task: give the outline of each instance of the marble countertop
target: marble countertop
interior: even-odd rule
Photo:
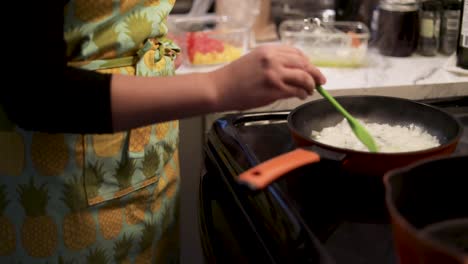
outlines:
[[[327,78],[327,84],[323,86],[334,96],[345,95],[378,95],[393,96],[416,100],[457,96],[468,96],[468,72],[454,66],[455,56],[445,56],[425,57],[416,54],[410,57],[400,58],[380,56],[377,51],[370,49],[368,53],[368,62],[366,66],[358,68],[329,68],[319,67]],[[315,93],[304,101],[294,98],[280,100],[264,107],[256,108],[248,111],[271,111],[292,109],[305,102],[321,98],[319,93]],[[204,72],[212,70],[218,67],[190,68],[183,66],[177,70],[177,74],[196,72]],[[207,124],[226,113],[218,113],[206,116]]]
[[[460,69],[458,71],[452,70],[455,58],[454,56],[449,57],[440,55],[433,57],[425,57],[416,54],[410,57],[403,58],[387,57],[378,54],[375,50],[371,49],[368,53],[368,64],[364,67],[352,69],[325,68],[321,68],[322,72],[328,77],[327,89],[331,90],[338,89],[345,89],[378,88],[398,86],[414,86],[428,84],[439,84],[468,82],[468,71],[464,71]]]

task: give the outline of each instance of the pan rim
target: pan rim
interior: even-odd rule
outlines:
[[[371,95],[342,95],[333,97],[338,100],[341,98],[381,98],[390,100],[405,101],[411,104],[420,105],[424,107],[433,109],[435,111],[440,112],[457,124],[457,128],[458,130],[456,135],[445,143],[435,147],[421,150],[401,152],[378,152],[376,153],[365,151],[343,148],[322,143],[313,139],[309,136],[307,136],[293,126],[292,122],[293,116],[304,108],[305,108],[312,104],[325,101],[327,100],[324,98],[317,99],[303,104],[295,108],[288,114],[287,121],[288,128],[302,139],[310,142],[320,147],[343,153],[364,155],[381,156],[386,156],[390,157],[404,155],[417,155],[424,154],[428,152],[435,152],[453,144],[457,145],[464,131],[463,126],[460,121],[451,114],[444,110],[428,104],[405,98],[391,96]]]

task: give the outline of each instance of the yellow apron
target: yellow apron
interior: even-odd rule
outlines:
[[[26,131],[17,127],[0,132],[0,230],[0,263],[167,263],[178,262],[178,203],[179,179],[178,143],[179,139],[178,122],[172,121],[113,134],[51,134],[33,131]],[[147,76],[162,76],[174,74],[174,59],[179,49],[164,37],[168,32],[164,22],[175,1],[167,0],[71,0],[65,7],[65,38],[67,42],[70,65],[100,72]]]

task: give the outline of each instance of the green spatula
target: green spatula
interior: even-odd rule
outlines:
[[[368,148],[370,152],[377,152],[378,150],[377,146],[373,138],[366,129],[366,128],[359,123],[357,119],[356,119],[343,108],[329,93],[319,85],[317,85],[316,90],[336,108],[347,120],[352,130],[358,139]]]

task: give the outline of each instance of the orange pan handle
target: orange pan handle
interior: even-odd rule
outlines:
[[[314,152],[299,148],[266,161],[246,171],[239,175],[239,181],[247,185],[254,190],[259,190],[264,188],[282,176],[291,171],[305,165],[315,163],[320,161],[320,156]]]

